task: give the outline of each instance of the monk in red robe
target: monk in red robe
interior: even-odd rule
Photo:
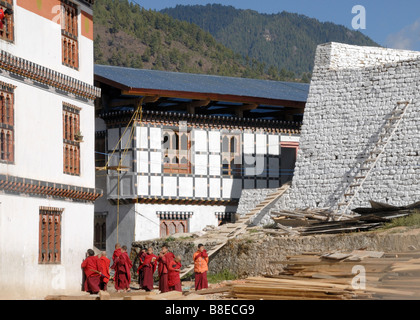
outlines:
[[[157,256],[153,254],[153,248],[149,247],[147,251],[147,254],[143,262],[139,267],[138,272],[142,271],[143,275],[142,287],[141,288],[147,291],[149,291],[153,290],[154,279],[153,276],[156,270],[157,264]]]
[[[157,260],[159,264],[158,264],[159,286],[159,290],[163,293],[167,292],[169,291],[168,280],[168,263],[175,258],[174,254],[168,250],[168,246],[167,245],[163,245],[160,253]]]
[[[198,250],[194,253],[193,258],[194,262],[195,282],[195,291],[203,289],[208,288],[208,282],[207,278],[208,264],[209,258],[203,244],[199,244],[198,246]]]
[[[173,260],[168,263],[168,281],[169,291],[178,291],[182,292],[182,286],[180,276],[180,271],[182,266],[181,262],[181,258],[180,256],[176,256]]]
[[[146,248],[142,248],[138,256],[139,260],[139,267],[143,264],[145,259],[147,255],[147,252]],[[144,277],[143,269],[138,268],[137,271],[139,275],[138,280],[140,290],[141,289],[143,285],[143,281]]]
[[[110,279],[110,270],[109,272],[110,264],[110,259],[108,259],[106,255],[106,251],[102,251],[100,255],[99,256],[98,265],[99,269],[98,270],[100,273],[100,289],[104,291],[107,291],[107,285]]]
[[[121,247],[120,243],[116,243],[115,245],[115,249],[113,253],[112,260],[113,258],[113,263],[111,267],[112,269],[116,269],[115,268],[116,261],[121,254]]]
[[[118,293],[121,290],[127,292],[131,291],[130,289],[131,277],[131,273],[132,263],[127,253],[127,247],[122,245],[121,251],[121,255],[117,259],[115,265],[115,272],[114,281],[115,279],[114,286]]]
[[[81,266],[83,269],[85,276],[84,287],[83,285],[84,291],[88,292],[92,294],[97,294],[100,290],[100,278],[98,262],[98,258],[92,249],[87,250],[87,258],[82,262]]]

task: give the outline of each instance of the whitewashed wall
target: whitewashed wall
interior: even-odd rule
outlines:
[[[208,225],[217,226],[218,222],[216,212],[224,212],[228,209],[224,206],[208,206],[186,205],[170,205],[148,204],[136,204],[135,207],[136,214],[135,231],[135,241],[145,240],[159,238],[160,236],[160,219],[156,212],[192,212],[191,218],[189,218],[189,232],[196,232],[201,230]]]
[[[15,122],[14,131],[15,164],[0,164],[0,173],[9,175],[72,185],[89,188],[95,188],[95,181],[94,152],[95,148],[94,133],[94,105],[76,100],[70,99],[59,94],[41,89],[33,85],[20,82],[0,75],[0,81],[15,85],[14,96],[14,118]],[[80,160],[81,172],[80,176],[74,176],[63,173],[63,102],[67,102],[80,108],[80,129],[84,136],[84,142],[80,143]]]
[[[420,95],[418,89],[420,85],[420,51],[416,53],[389,49],[351,46],[334,43],[319,46],[317,50],[315,71],[313,75],[302,127],[301,142],[292,187],[288,197],[282,197],[278,206],[291,208],[320,207],[330,207],[335,208],[363,162],[374,148],[381,130],[400,101],[410,101],[407,111],[376,165],[367,177],[362,188],[354,200],[351,208],[370,207],[369,199],[399,206],[413,203],[420,200],[420,147]]]
[[[0,50],[6,51],[15,56],[25,59],[67,75],[89,84],[93,85],[93,68],[94,64],[93,45],[93,41],[81,35],[81,18],[79,14],[79,35],[78,39],[79,45],[79,71],[62,65],[61,29],[61,25],[31,12],[15,4],[14,8],[15,42],[11,43],[4,41],[0,41]],[[82,4],[83,11],[93,14],[91,10]]]
[[[49,294],[65,294],[80,292],[82,281],[82,272],[80,266],[85,256],[85,252],[93,246],[93,204],[85,204],[36,198],[0,195],[0,250],[1,254],[0,273],[0,298],[9,299],[42,299]],[[38,265],[39,243],[39,206],[63,208],[62,219],[61,263],[57,265]]]

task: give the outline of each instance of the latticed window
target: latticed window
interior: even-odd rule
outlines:
[[[0,83],[0,161],[10,163],[14,163],[14,103],[13,90],[15,88],[4,83]]]
[[[80,108],[66,103],[64,103],[63,107],[63,172],[66,174],[76,175],[80,175],[80,143],[82,140],[80,129]]]
[[[57,264],[61,263],[61,229],[62,213],[64,209],[45,207],[41,207],[39,211],[39,264]]]
[[[190,152],[191,146],[190,136],[188,132],[178,131],[174,131],[170,129],[163,129],[163,144],[164,152],[163,165],[163,169],[164,173],[170,173],[191,174]]]
[[[62,3],[62,63],[67,66],[73,68],[78,69],[79,65],[78,35],[78,9],[76,5],[66,0],[62,0],[61,5]]]
[[[240,134],[229,133],[231,134],[222,134],[222,174],[225,175],[240,176],[242,173],[242,162],[240,148],[241,150],[241,138]]]
[[[5,13],[5,15],[2,21],[0,21],[0,39],[13,42],[14,40],[14,27],[13,6],[13,0],[0,0],[0,7]]]

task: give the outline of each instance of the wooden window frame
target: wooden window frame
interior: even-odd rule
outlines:
[[[176,174],[191,174],[192,170],[191,165],[191,137],[190,132],[182,131],[175,131],[171,129],[163,129],[162,134],[162,139],[164,148],[163,157],[163,173]],[[165,141],[166,135],[169,141]],[[186,142],[182,139],[187,138]]]
[[[9,42],[14,43],[14,14],[10,14],[12,15],[7,15],[4,20],[3,28],[0,28],[0,39]],[[13,0],[0,0],[0,6],[3,10],[8,9],[14,10],[13,9],[14,5]]]
[[[221,151],[222,157],[221,168],[221,172],[223,176],[233,176],[238,177],[242,176],[242,159],[240,149],[241,151],[241,138],[240,134],[228,133],[222,133],[221,138],[221,144],[222,142]],[[223,142],[228,138],[228,143]],[[236,141],[233,145],[232,141]],[[237,162],[239,158],[239,163],[234,163]],[[225,147],[227,146],[227,152]]]
[[[62,224],[62,213],[65,209],[45,207],[40,207],[39,212],[39,253],[38,264],[61,264],[62,246],[61,247]]]
[[[80,176],[81,172],[80,155],[80,141],[77,140],[76,133],[80,131],[80,111],[81,109],[75,106],[64,103],[63,106],[63,173],[66,174]]]
[[[0,163],[13,164],[14,162],[14,98],[14,88],[4,83],[0,83]]]
[[[78,25],[79,9],[77,5],[69,1],[65,0],[61,0],[62,20],[62,28],[61,32],[62,38],[62,64],[68,67],[78,70],[79,68],[79,29]]]

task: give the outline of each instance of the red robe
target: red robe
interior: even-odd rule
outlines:
[[[113,260],[113,265],[110,267],[113,269],[115,269],[116,261],[121,254],[121,248],[119,248],[115,250],[114,251],[112,258]]]
[[[168,251],[163,257],[159,256],[158,259],[159,264],[158,265],[159,285],[159,290],[163,293],[167,292],[169,291],[168,280],[168,266],[169,261],[173,260],[175,257],[173,253]]]
[[[99,267],[98,271],[100,271],[102,275],[101,274],[100,281],[101,279],[100,286],[101,290],[107,291],[107,283],[109,282],[110,276],[109,267],[110,269],[110,260],[106,257],[102,256],[98,261],[98,267]]]
[[[83,268],[85,276],[84,289],[84,291],[89,292],[95,294],[99,292],[100,290],[100,275],[96,272],[94,271],[99,271],[98,258],[97,256],[89,256],[82,262],[81,267]]]
[[[169,291],[178,291],[182,292],[182,288],[180,276],[180,270],[182,266],[182,264],[173,260],[168,263],[168,281]]]
[[[115,289],[118,290],[129,289],[129,288],[131,281],[131,273],[132,263],[127,253],[125,252],[120,255],[116,261],[115,266],[115,274],[114,278],[115,282]]]
[[[153,286],[154,282],[153,274],[155,273],[157,265],[157,256],[153,254],[150,254],[145,257],[144,261],[139,267],[137,271],[143,273],[143,280],[141,286],[143,290],[149,291],[153,290]]]

